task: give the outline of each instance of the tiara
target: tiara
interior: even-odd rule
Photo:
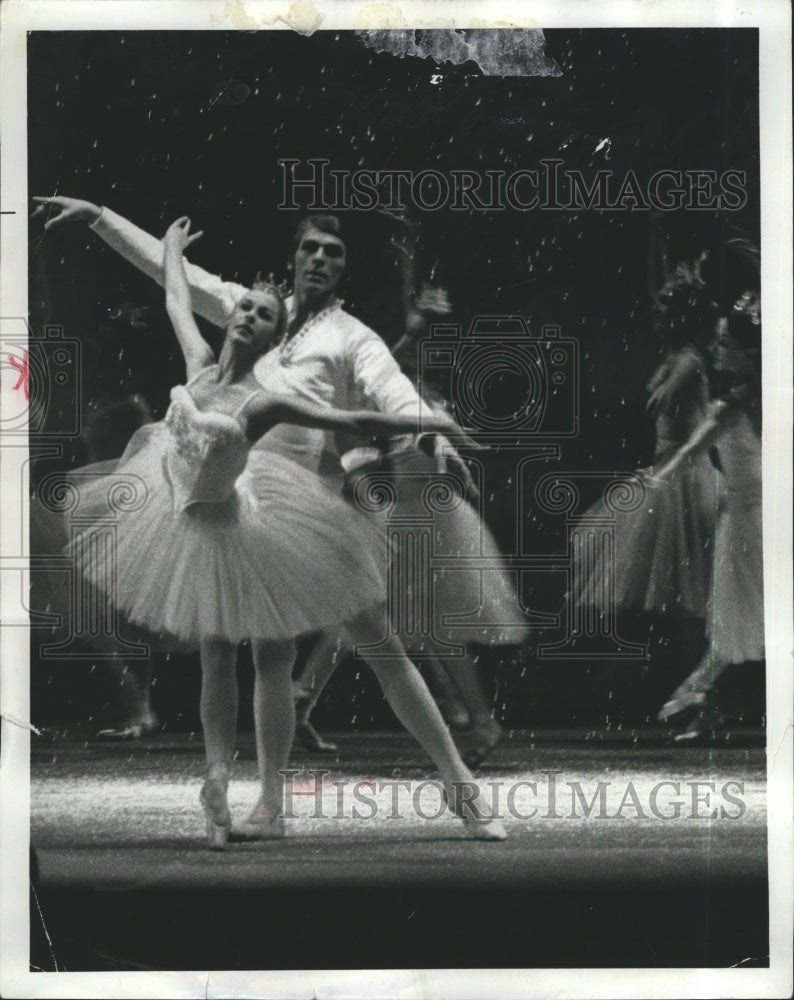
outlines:
[[[747,290],[734,302],[731,312],[747,316],[752,325],[759,326],[761,323],[761,303],[759,291],[754,290]]]
[[[252,286],[252,290],[270,290],[276,293],[279,297],[283,299],[292,291],[286,279],[277,281],[272,271],[266,278],[261,277],[263,272],[259,271],[256,276]]]

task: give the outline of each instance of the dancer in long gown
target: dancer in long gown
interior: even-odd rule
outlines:
[[[328,491],[317,476],[256,443],[277,421],[368,434],[417,430],[416,418],[364,411],[344,414],[266,392],[253,376],[253,365],[283,329],[287,315],[274,288],[250,290],[231,311],[218,364],[193,321],[181,252],[194,239],[184,218],[170,227],[165,244],[166,304],[186,360],[188,382],[172,390],[172,402],[164,421],[143,428],[133,438],[113,475],[81,488],[82,511],[100,518],[107,510],[114,482],[137,479],[145,488],[119,517],[116,559],[120,571],[108,595],[131,620],[200,646],[202,666],[201,713],[209,772],[201,793],[211,847],[224,847],[232,826],[226,798],[233,754],[237,712],[236,645],[251,638],[255,670],[254,707],[262,798],[246,825],[259,837],[283,836],[281,771],[286,765],[295,727],[291,679],[295,636],[345,620],[358,641],[371,641],[383,632],[383,567],[378,565],[379,540],[371,524]],[[503,826],[463,800],[472,780],[422,680],[397,643],[374,668],[393,710],[439,766],[451,804],[474,837],[502,840]],[[99,587],[105,583],[96,563],[92,528],[85,529],[75,557],[84,574]],[[427,422],[436,429],[455,430],[448,418],[438,414]]]
[[[574,594],[580,605],[600,607],[614,584],[614,611],[631,610],[705,618],[709,594],[715,517],[717,471],[707,451],[693,453],[676,465],[662,481],[652,474],[680,449],[706,415],[709,397],[706,361],[700,347],[707,345],[717,312],[704,285],[684,267],[660,293],[659,327],[665,346],[663,360],[649,381],[647,410],[655,422],[656,439],[652,469],[642,470],[647,493],[644,503],[636,510],[616,515],[614,565],[598,558]]]
[[[713,347],[715,369],[732,373],[737,384],[725,395],[713,403],[707,415],[687,443],[658,474],[662,483],[683,465],[716,444],[724,474],[720,481],[712,589],[707,610],[708,650],[692,674],[676,689],[657,715],[660,720],[684,719],[687,712],[691,717],[675,738],[679,742],[689,742],[707,735],[721,724],[721,716],[715,702],[715,686],[729,665],[765,659],[763,593],[761,424],[760,417],[760,313],[757,293],[749,291],[740,298],[725,320],[721,320]]]

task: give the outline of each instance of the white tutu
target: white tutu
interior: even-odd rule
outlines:
[[[425,608],[437,639],[450,643],[468,642],[484,645],[519,644],[528,640],[529,628],[526,614],[519,601],[515,576],[508,570],[496,540],[475,508],[463,496],[463,484],[453,475],[438,474],[435,460],[415,448],[391,453],[382,464],[354,469],[348,482],[360,486],[348,490],[359,509],[367,510],[385,537],[389,535],[393,564],[399,566],[404,590],[389,602],[393,613],[406,618],[406,606]],[[404,621],[392,621],[410,652],[421,647],[421,637],[412,636]],[[424,560],[425,572],[411,578],[411,572]],[[369,503],[369,497],[386,500],[376,512],[377,503]],[[480,560],[485,568],[466,565],[467,560]],[[401,543],[408,549],[400,557]]]
[[[221,503],[198,502],[176,511],[166,458],[171,440],[171,429],[163,421],[138,430],[113,472],[80,470],[80,514],[95,523],[83,530],[74,545],[78,565],[91,583],[105,591],[128,620],[191,645],[208,638],[221,638],[234,643],[247,639],[284,639],[339,624],[383,602],[385,553],[374,526],[327,490],[316,476],[286,458],[254,447],[231,495]],[[110,581],[98,544],[111,520],[116,520],[116,579]],[[137,499],[128,501],[120,512],[116,502],[125,482],[139,485]]]

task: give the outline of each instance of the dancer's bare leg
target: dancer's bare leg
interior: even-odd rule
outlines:
[[[207,778],[201,792],[201,801],[205,812],[209,842],[212,849],[222,849],[227,841],[231,827],[231,819],[227,802],[227,790],[233,760],[238,708],[238,689],[236,673],[237,647],[222,640],[204,640],[201,644],[201,667],[202,675],[200,713],[203,730],[207,765]]]
[[[457,687],[471,718],[470,746],[465,751],[463,757],[468,766],[476,770],[490,752],[500,743],[503,737],[503,729],[499,722],[492,716],[491,711],[477,666],[467,654],[461,659],[448,657],[441,661]]]
[[[294,641],[254,643],[252,647],[255,674],[254,695],[254,712],[258,768],[261,791],[256,807],[239,830],[243,835],[260,839],[269,839],[283,836],[283,820],[284,786],[281,772],[287,765],[295,731],[295,716],[292,683],[292,673],[296,652]]]
[[[437,655],[427,650],[423,656],[421,663],[422,672],[447,724],[455,730],[468,730],[472,724],[472,719],[459,689]]]
[[[158,721],[151,704],[152,662],[148,661],[142,664],[123,660],[110,660],[109,666],[119,686],[119,702],[121,721],[118,725],[100,730],[97,734],[97,740],[129,740],[139,738],[157,727]]]
[[[337,667],[346,639],[344,631],[324,633],[316,642],[310,653],[298,679],[293,684],[296,715],[295,742],[304,748],[323,753],[337,751],[337,745],[324,739],[314,728],[310,721],[310,717],[325,686]]]
[[[463,761],[439,710],[417,668],[408,658],[400,641],[393,635],[383,649],[384,655],[366,661],[375,674],[393,711],[409,732],[416,738],[438,767],[453,810],[465,820],[468,832],[481,839],[504,839],[505,833],[500,821],[482,815],[484,810],[477,808],[476,801],[467,804],[466,800],[477,800],[478,789],[471,773]],[[352,642],[367,643],[374,636],[381,637],[383,633],[383,611],[361,615],[349,628]]]

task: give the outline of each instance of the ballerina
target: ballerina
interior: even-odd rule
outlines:
[[[287,335],[257,362],[255,373],[262,383],[290,397],[344,409],[359,407],[415,416],[427,407],[381,338],[345,310],[336,293],[346,273],[347,247],[340,217],[322,213],[304,218],[297,226],[293,242],[294,294],[287,302],[289,315]],[[95,233],[134,266],[161,284],[164,280],[162,242],[109,209],[81,200],[57,196],[33,199],[39,203],[35,215],[54,208],[58,212],[45,222],[45,229],[76,221],[86,221]],[[446,590],[442,603],[446,612],[472,611],[482,602],[484,621],[520,622],[507,627],[515,641],[524,641],[528,629],[516,611],[515,587],[507,572],[492,569],[484,587],[477,572],[449,572],[437,583]],[[280,425],[267,435],[267,447],[320,474],[337,495],[343,479],[337,437],[309,428]],[[225,326],[232,306],[247,290],[188,263],[186,269],[195,311],[217,326]],[[499,558],[498,546],[475,509],[468,502],[443,515],[446,554],[487,554]],[[470,760],[475,766],[501,737],[500,727],[489,715],[482,693],[476,694],[476,667],[455,666],[456,678],[482,710],[474,729],[475,742]],[[432,444],[438,471],[454,471],[470,495],[475,487],[465,463],[444,436],[436,434]],[[475,626],[463,630],[458,622],[450,639],[487,644],[504,641],[494,630]],[[318,654],[318,659],[332,669],[334,638]],[[316,736],[303,725],[302,732],[317,747]],[[303,699],[300,706],[303,716],[312,703]]]
[[[285,329],[286,309],[277,288],[267,284],[248,291],[232,309],[218,362],[194,323],[182,252],[202,234],[190,232],[190,221],[183,217],[170,226],[165,241],[166,307],[186,361],[187,383],[174,388],[165,420],[145,426],[133,436],[113,475],[135,476],[146,485],[142,502],[119,514],[116,558],[120,572],[109,597],[131,621],[200,647],[202,671],[201,713],[208,773],[201,792],[210,846],[224,848],[232,827],[227,798],[237,719],[236,648],[243,639],[251,639],[255,673],[254,710],[261,797],[241,830],[260,839],[283,836],[283,790],[280,771],[286,766],[295,726],[291,681],[296,636],[345,623],[358,642],[371,642],[384,632],[384,565],[381,537],[368,519],[331,493],[317,475],[259,443],[272,427],[286,420],[296,425],[368,435],[417,431],[417,417],[365,411],[342,412],[269,392],[254,375],[254,365]],[[498,820],[482,814],[463,789],[473,782],[416,668],[395,641],[388,657],[371,664],[395,713],[439,766],[452,807],[474,837],[503,840],[505,832]],[[100,519],[108,506],[108,480],[101,477],[80,492],[83,509]],[[86,528],[75,556],[79,567],[94,585],[104,586],[93,556],[92,528]],[[458,433],[456,425],[443,413],[424,419],[424,427]]]
[[[707,452],[691,453],[661,480],[653,475],[687,440],[706,414],[709,397],[706,361],[701,348],[717,314],[696,264],[694,269],[681,265],[660,292],[659,329],[664,342],[664,358],[646,385],[650,394],[645,408],[655,422],[656,438],[652,468],[641,471],[648,494],[645,502],[635,511],[618,515],[615,526],[615,559],[612,571],[601,559],[597,559],[575,593],[579,605],[599,606],[614,579],[615,611],[631,610],[705,618],[709,595],[714,528],[715,490],[718,473]]]
[[[715,686],[722,673],[732,664],[760,661],[765,657],[763,604],[762,483],[760,426],[760,306],[757,292],[747,291],[737,301],[728,316],[720,321],[713,347],[715,370],[732,373],[737,384],[711,406],[708,413],[684,447],[657,473],[661,481],[676,474],[681,465],[716,444],[725,475],[719,492],[713,581],[707,616],[708,650],[692,673],[675,691],[657,714],[662,722],[692,712],[688,725],[674,737],[678,743],[696,740],[721,724],[722,719],[714,701]]]

